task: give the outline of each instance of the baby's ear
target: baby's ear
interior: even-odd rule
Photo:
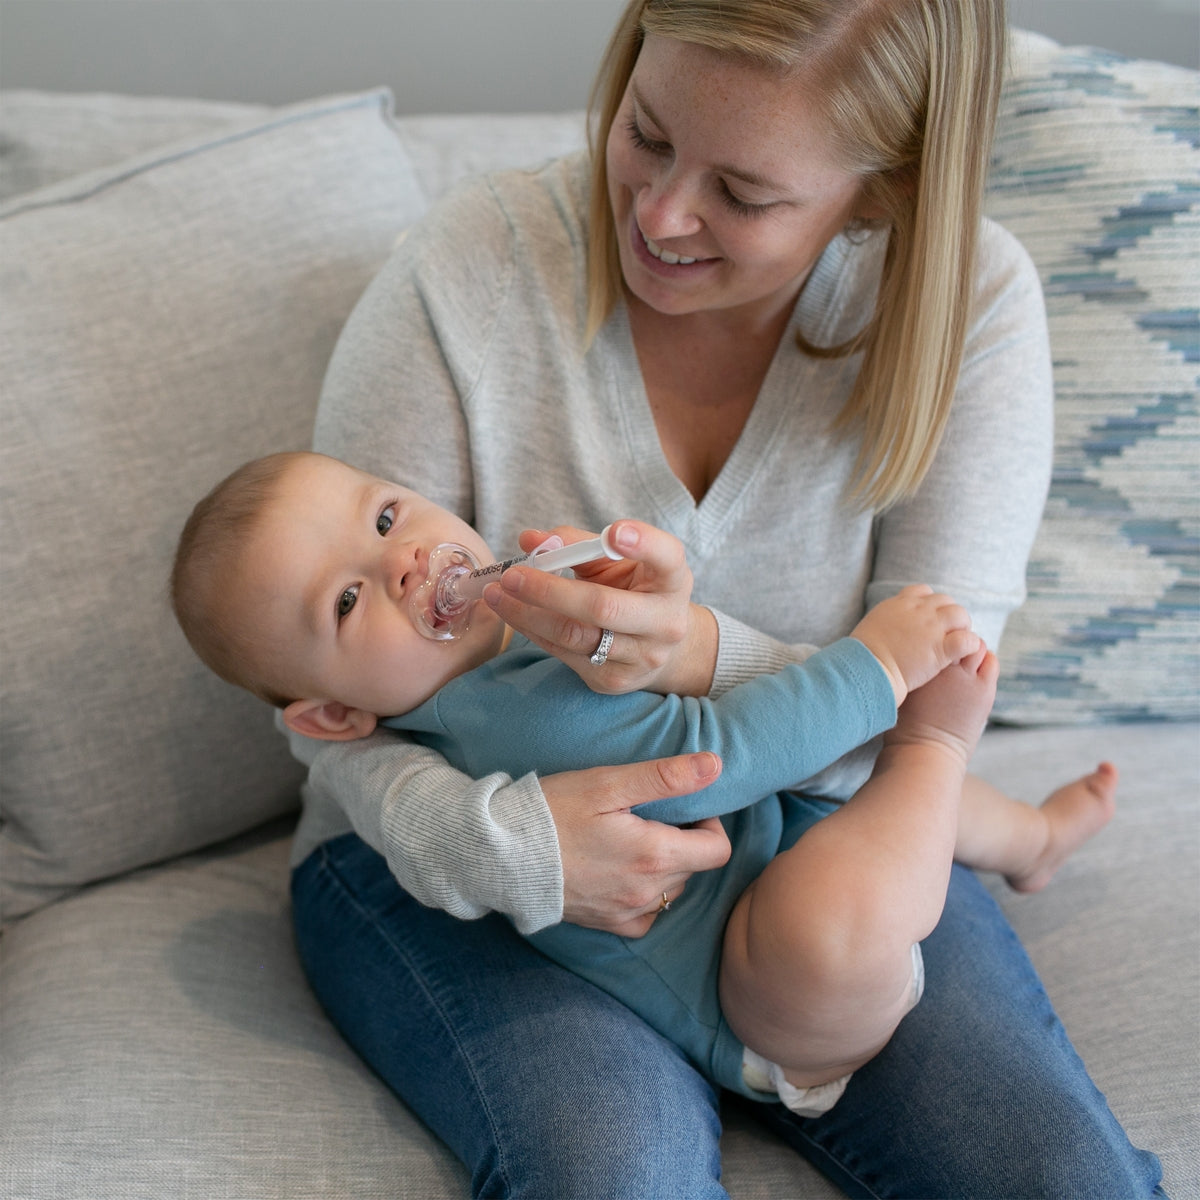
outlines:
[[[377,716],[361,709],[351,708],[338,702],[315,700],[298,700],[288,705],[283,711],[284,724],[290,729],[304,736],[322,740],[339,741],[353,740],[366,737],[376,728]]]

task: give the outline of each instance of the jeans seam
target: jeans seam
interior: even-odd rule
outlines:
[[[856,1170],[851,1170],[840,1156],[836,1156],[825,1146],[800,1128],[797,1132],[800,1139],[804,1141],[808,1146],[814,1148],[814,1154],[807,1160],[816,1166],[818,1157],[824,1157],[832,1162],[836,1162],[840,1171],[862,1187],[866,1195],[872,1200],[885,1200],[882,1196],[862,1178]],[[821,1171],[822,1175],[827,1179],[831,1177],[828,1171]],[[821,1152],[817,1156],[816,1151]]]

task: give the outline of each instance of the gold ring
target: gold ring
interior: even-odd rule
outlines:
[[[666,912],[672,907],[672,903],[668,898],[666,892],[663,892],[658,912]]]

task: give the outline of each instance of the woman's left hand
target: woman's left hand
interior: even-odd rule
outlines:
[[[574,568],[575,579],[515,565],[485,591],[485,601],[512,627],[572,668],[595,692],[616,694],[636,690],[704,696],[712,685],[718,641],[716,621],[710,611],[691,602],[692,576],[681,542],[670,534],[640,521],[622,520],[613,524],[612,539],[623,560],[602,560]],[[526,530],[520,538],[522,549],[530,551],[555,532],[568,544],[595,535],[561,526],[551,531]],[[598,666],[591,661],[607,629],[614,635],[605,661]]]

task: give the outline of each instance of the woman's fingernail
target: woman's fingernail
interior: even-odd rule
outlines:
[[[636,549],[639,542],[638,530],[634,526],[627,524],[621,524],[615,532],[614,540],[618,549],[628,551]]]

